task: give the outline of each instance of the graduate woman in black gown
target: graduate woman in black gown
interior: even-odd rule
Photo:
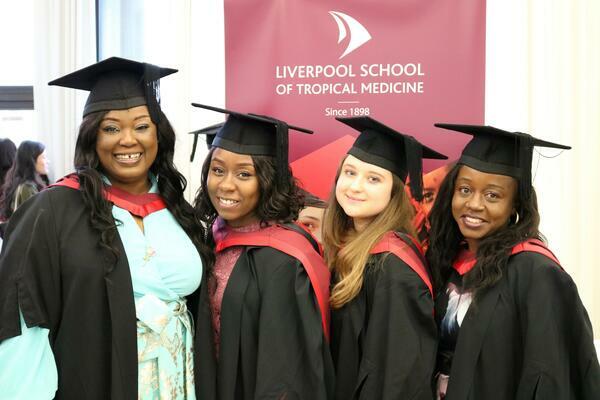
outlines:
[[[333,388],[333,370],[327,341],[328,321],[329,272],[318,252],[319,246],[306,231],[291,222],[297,218],[302,202],[288,165],[288,126],[283,122],[268,117],[246,114],[195,104],[193,105],[228,114],[227,120],[212,139],[212,147],[202,169],[202,183],[196,201],[196,208],[203,221],[210,227],[216,250],[216,262],[211,271],[207,288],[201,300],[204,307],[199,323],[203,343],[196,350],[203,360],[197,379],[203,399],[236,400],[267,399],[330,399]],[[208,128],[199,132],[210,134],[215,132]]]
[[[434,306],[430,278],[421,250],[414,237],[412,222],[414,212],[404,186],[409,175],[411,192],[418,199],[422,198],[421,176],[423,158],[446,158],[440,154],[424,146],[413,138],[399,133],[369,117],[337,119],[361,132],[341,164],[324,221],[324,240],[326,259],[333,273],[331,300],[332,313],[331,346],[336,372],[336,400],[365,399],[432,399],[431,378],[434,369],[437,335],[433,312]]]
[[[437,399],[461,400],[600,399],[600,370],[594,346],[591,324],[573,281],[544,243],[538,228],[540,218],[537,207],[536,194],[531,182],[531,162],[534,145],[568,150],[569,147],[543,141],[523,133],[505,131],[487,126],[435,124],[439,127],[473,135],[457,163],[445,178],[431,213],[430,246],[426,254],[433,272],[441,277],[442,284],[436,302],[436,316],[440,329],[437,371]]]
[[[188,311],[197,312],[192,301],[202,281],[204,261],[211,255],[204,241],[204,231],[191,206],[184,199],[185,180],[173,164],[175,133],[157,102],[159,79],[177,71],[116,57],[112,57],[53,81],[53,85],[90,91],[76,143],[74,162],[75,172],[23,204],[11,217],[0,259],[0,397],[14,399],[80,399],[93,400],[170,399],[195,400],[194,367],[203,361],[194,360],[194,324]]]

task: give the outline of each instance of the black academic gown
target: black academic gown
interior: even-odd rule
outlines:
[[[114,243],[120,254],[115,264],[98,245],[99,239],[89,222],[89,212],[84,206],[80,192],[71,188],[55,187],[42,192],[20,207],[11,219],[0,260],[0,341],[20,334],[19,305],[28,327],[37,326],[49,329],[49,341],[55,357],[59,379],[56,399],[81,400],[135,400],[138,395],[137,379],[138,375],[136,317],[130,272],[124,248],[118,234]]]
[[[593,342],[592,326],[574,283],[568,274],[546,256],[531,252],[524,252],[511,256],[504,275],[499,283],[482,293],[479,302],[471,304],[461,324],[451,365],[449,384],[445,400],[528,400],[532,399],[571,400],[585,400],[600,399],[600,370]],[[436,306],[436,315],[443,317],[448,303],[448,296],[439,296]]]
[[[411,268],[394,254],[383,253],[371,256],[364,274],[363,287],[355,298],[341,308],[332,311],[331,346],[336,372],[336,400],[362,399],[366,400],[403,399],[432,399],[431,378],[434,370],[437,341],[437,331],[433,314],[434,303],[427,285]]]
[[[200,321],[196,348],[199,372],[196,376],[199,400],[299,399],[329,399],[333,390],[333,369],[328,346],[324,336],[319,310],[310,281],[301,263],[287,254],[269,247],[248,247],[244,248],[231,274],[222,300],[220,350],[218,361],[215,356],[212,324],[207,289],[202,289]]]

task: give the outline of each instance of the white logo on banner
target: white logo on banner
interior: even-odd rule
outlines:
[[[364,44],[372,38],[370,34],[365,27],[352,17],[346,14],[336,11],[328,11],[334,19],[338,26],[339,33],[338,44],[345,39],[349,31],[350,40],[347,47],[344,52],[338,59],[341,59]]]

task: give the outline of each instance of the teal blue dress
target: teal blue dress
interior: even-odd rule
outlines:
[[[118,232],[124,246],[131,274],[136,308],[138,364],[138,399],[166,399],[195,400],[193,365],[193,324],[184,299],[199,287],[203,268],[201,259],[193,243],[168,210],[164,209],[143,217],[144,232],[139,228],[131,214],[125,210],[113,205],[113,216],[117,222]],[[40,327],[27,328],[21,317],[22,335],[0,342],[0,399],[52,399],[57,389],[58,376],[54,357],[48,341],[48,330]],[[157,193],[156,182],[154,178],[151,193]]]

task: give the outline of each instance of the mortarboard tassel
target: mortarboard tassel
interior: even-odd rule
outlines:
[[[418,201],[422,201],[423,195],[422,170],[422,159],[423,147],[412,137],[408,135],[405,139],[404,144],[408,173],[410,181],[409,184],[413,198]]]
[[[192,147],[192,151],[190,157],[190,162],[193,162],[194,159],[197,146],[198,139],[198,135],[196,132],[192,132],[194,135],[193,143]]]
[[[531,174],[533,149],[534,143],[534,139],[531,135],[524,133],[520,133],[518,139],[520,142],[518,146],[519,156],[519,166],[521,170],[520,183],[519,188],[522,201],[528,200],[531,194],[532,180]]]
[[[160,77],[160,69],[155,65],[144,63],[144,86],[148,110],[152,121],[158,126],[160,122],[160,85],[159,81]]]
[[[279,183],[281,188],[287,188],[289,181],[288,147],[289,143],[288,132],[288,126],[284,121],[274,120],[276,129],[276,165]]]

